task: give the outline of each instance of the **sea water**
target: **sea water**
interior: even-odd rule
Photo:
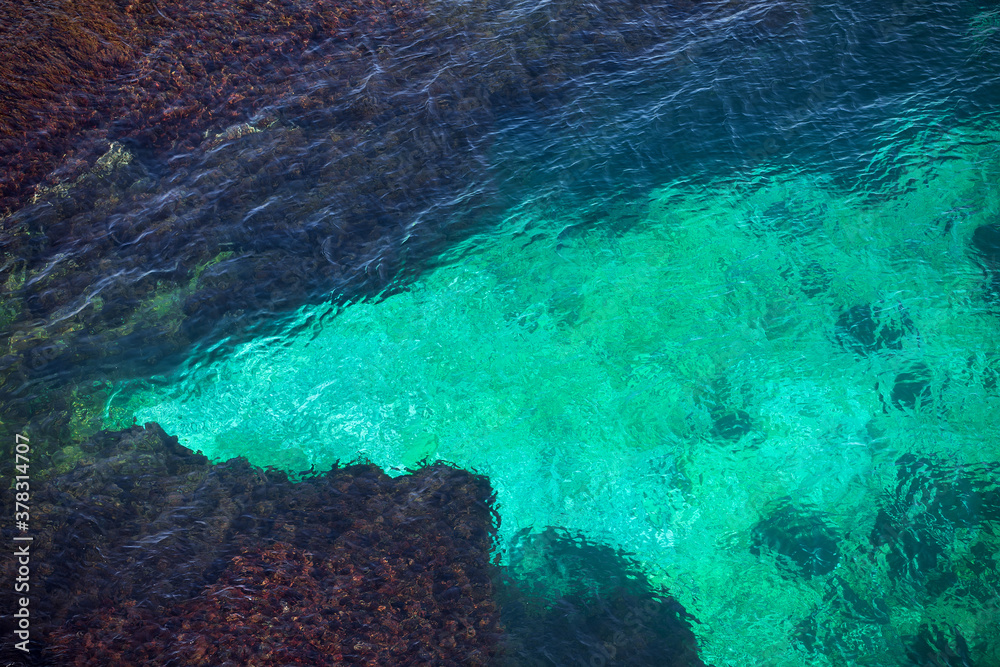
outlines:
[[[881,512],[899,499],[910,461],[987,490],[1000,460],[1000,310],[969,240],[977,227],[1000,222],[1000,127],[990,105],[996,102],[994,10],[965,7],[947,14],[967,41],[942,48],[942,62],[926,62],[926,42],[908,43],[907,34],[934,34],[933,15],[890,24],[880,50],[851,44],[867,27],[844,8],[817,7],[803,30],[831,34],[802,48],[815,59],[838,53],[833,69],[786,90],[746,94],[775,63],[796,60],[779,42],[740,42],[739,63],[721,36],[657,75],[656,52],[638,69],[582,83],[558,122],[508,117],[491,155],[508,204],[491,229],[449,250],[434,268],[371,299],[304,307],[288,322],[220,357],[196,353],[177,374],[124,382],[105,407],[106,425],[154,421],[215,461],[243,455],[255,464],[299,471],[365,458],[398,475],[423,462],[442,460],[488,475],[498,494],[501,558],[508,558],[520,532],[558,525],[629,552],[694,615],[704,660],[715,665],[909,664],[905,652],[924,625],[966,638],[983,665],[1000,658],[995,520],[986,512],[933,534],[939,550],[933,575],[893,565],[891,552],[872,538]],[[833,569],[800,567],[759,544],[766,520],[793,506],[837,541]],[[922,70],[868,81],[880,52]],[[717,119],[697,113],[709,95],[719,99]],[[987,508],[993,500],[985,490],[975,497]]]

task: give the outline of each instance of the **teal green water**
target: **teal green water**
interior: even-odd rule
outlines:
[[[1000,394],[982,379],[1000,361],[1000,318],[986,311],[983,274],[970,258],[969,239],[977,226],[1000,219],[1000,131],[979,127],[923,138],[885,159],[908,165],[886,192],[843,192],[822,177],[789,171],[735,174],[698,187],[670,182],[608,210],[595,226],[590,201],[525,201],[508,212],[498,230],[467,243],[449,263],[383,300],[303,309],[291,335],[257,339],[214,363],[194,359],[177,378],[122,386],[106,408],[107,424],[157,421],[185,445],[220,460],[243,455],[253,463],[297,470],[363,457],[398,474],[422,460],[446,460],[489,475],[498,493],[503,550],[521,529],[565,526],[634,553],[652,577],[664,582],[696,618],[705,661],[716,665],[893,664],[902,660],[899,639],[930,618],[955,626],[970,641],[991,641],[998,612],[952,596],[928,606],[886,577],[885,556],[867,542],[882,498],[896,486],[896,459],[908,452],[959,465],[1000,460]],[[823,604],[827,580],[784,577],[773,560],[750,553],[750,530],[776,501],[788,496],[825,512],[843,539],[837,572],[863,599],[882,599],[891,610],[889,624],[842,619],[842,642],[824,653],[808,655],[798,645],[795,626]],[[841,310],[867,302],[904,310],[914,324],[899,350],[882,350],[864,359],[841,348],[833,333]],[[894,377],[919,361],[931,369],[931,395],[914,409],[887,407]],[[711,412],[716,405],[747,412],[752,428],[737,439],[714,433]],[[969,541],[957,540],[951,558],[960,563]]]

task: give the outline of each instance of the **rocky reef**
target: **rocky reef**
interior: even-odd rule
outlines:
[[[118,432],[102,432],[83,445],[87,456],[74,470],[34,489],[31,595],[33,664],[72,665],[202,664],[315,665],[353,664],[482,665],[497,652],[500,634],[499,611],[493,596],[490,556],[496,524],[492,489],[485,478],[438,464],[394,479],[369,464],[340,467],[293,482],[284,472],[259,470],[239,459],[216,465],[177,444],[154,423]],[[25,656],[5,642],[5,660],[20,661]],[[5,610],[15,609],[10,586],[4,591]],[[12,619],[8,610],[1,631],[10,638]],[[5,575],[13,579],[14,559],[4,559]],[[13,511],[13,494],[4,494],[5,510]]]
[[[986,278],[987,285],[984,291],[984,296],[992,309],[996,311],[996,305],[1000,299],[1000,222],[979,226],[974,232],[971,241],[971,247],[974,261],[980,268]]]
[[[495,664],[501,667],[557,665],[628,665],[632,667],[703,667],[692,628],[695,620],[665,589],[653,585],[627,555],[564,529],[549,528],[539,533],[523,532],[512,546],[511,565],[498,573],[497,592],[505,634],[503,649]]]
[[[782,498],[773,511],[755,525],[751,531],[752,540],[751,553],[759,555],[769,552],[775,556],[777,564],[787,573],[808,578],[826,575],[836,569],[841,556],[838,535],[821,514],[810,508],[801,508],[792,504],[790,498]]]
[[[485,572],[494,529],[486,480],[438,465],[395,480],[370,466],[348,466],[293,482],[286,473],[257,470],[239,460],[212,466],[154,427],[102,432],[102,417],[117,382],[167,371],[202,346],[220,354],[247,337],[280,330],[289,314],[304,303],[372,298],[399,289],[452,246],[488,224],[504,206],[504,184],[489,160],[493,131],[507,113],[531,125],[566,103],[580,77],[621,67],[644,50],[683,35],[685,22],[739,15],[773,37],[808,13],[808,2],[652,3],[645,0],[445,3],[434,0],[193,0],[55,0],[40,5],[0,5],[0,439],[8,451],[15,429],[40,436],[32,449],[33,523],[37,528],[37,657],[48,664],[143,664],[157,650],[184,664],[243,664],[247,650],[276,664],[333,660],[395,664],[474,664],[497,653],[498,613]],[[716,420],[722,438],[747,429],[748,415]],[[676,611],[661,594],[650,605]],[[683,68],[697,54],[685,52],[674,65]],[[600,637],[617,637],[614,618]]]
[[[840,563],[824,576],[823,599],[796,625],[795,640],[807,654],[839,655],[852,664],[871,654],[871,646],[883,645],[887,654],[895,654],[893,664],[920,665],[997,665],[995,638],[998,570],[995,554],[1000,516],[1000,467],[996,462],[960,465],[934,457],[903,454],[895,462],[895,485],[884,489],[866,546],[854,547],[855,558],[840,557]],[[787,550],[805,574],[821,575],[816,566],[829,562],[820,558],[831,551],[820,533],[809,543],[804,541]],[[829,529],[814,515],[810,522],[813,531]],[[925,610],[923,615],[906,618],[912,607]],[[796,549],[802,554],[810,547],[810,559],[797,558]],[[873,577],[871,572],[882,572],[885,576]]]

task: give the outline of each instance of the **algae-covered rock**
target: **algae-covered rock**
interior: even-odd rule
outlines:
[[[912,327],[910,319],[901,309],[867,304],[860,304],[845,310],[839,315],[835,327],[837,340],[845,350],[852,351],[859,355],[864,356],[883,350],[901,350],[906,329]]]
[[[37,664],[153,665],[176,660],[184,664],[337,665],[349,660],[382,664],[442,665],[483,664],[495,653],[500,629],[492,594],[490,555],[494,535],[493,492],[485,478],[439,464],[393,479],[372,465],[343,466],[294,482],[283,472],[256,469],[240,458],[216,465],[181,446],[154,423],[117,432],[103,431],[80,446],[84,456],[73,470],[32,488],[32,653]],[[11,637],[14,605],[10,586],[5,591],[2,630]],[[7,643],[2,658],[17,661],[25,658]],[[7,558],[4,575],[13,577],[17,564]],[[4,509],[13,511],[12,494],[4,494]],[[13,530],[5,525],[4,536],[9,543]]]
[[[71,384],[164,374],[200,346],[231,345],[282,326],[284,319],[305,303],[374,297],[401,288],[447,249],[490,223],[508,202],[491,162],[493,137],[505,113],[540,123],[567,100],[580,77],[623,66],[644,50],[670,41],[703,16],[696,3],[661,4],[620,0],[598,4],[568,0],[525,7],[513,2],[414,0],[292,0],[272,2],[62,0],[41,5],[7,4],[1,9],[6,39],[0,44],[0,92],[7,92],[0,132],[0,170],[12,176],[0,182],[0,369],[1,423],[26,427],[35,416],[76,400],[58,394]],[[798,2],[784,2],[766,17],[747,13],[749,22],[796,21]],[[57,418],[62,432],[50,446],[69,443],[70,419]],[[735,16],[747,2],[726,5]]]

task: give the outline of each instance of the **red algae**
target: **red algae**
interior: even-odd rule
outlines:
[[[283,472],[256,469],[240,459],[216,465],[180,446],[154,424],[118,432],[103,432],[82,446],[87,455],[72,472],[51,480],[36,496],[36,533],[32,595],[37,602],[32,633],[44,664],[331,665],[339,664],[482,665],[498,651],[500,631],[499,613],[492,597],[490,553],[495,535],[494,496],[487,479],[443,465],[430,466],[395,479],[371,465],[340,467],[293,483]]]
[[[382,665],[386,666],[533,665],[548,659],[564,664],[593,663],[610,654],[626,665],[702,667],[688,612],[662,588],[654,588],[627,555],[561,529],[520,536],[513,545],[514,565],[502,569],[491,559],[500,521],[488,478],[436,462],[394,479],[372,464],[337,465],[323,474],[310,473],[293,482],[285,472],[255,468],[243,458],[213,465],[152,423],[119,431],[102,431],[80,445],[84,455],[73,470],[52,478],[34,493],[32,508],[31,636],[29,661],[8,642],[0,647],[0,661],[16,664],[128,667],[135,665]],[[0,589],[0,602],[15,609],[13,588]],[[11,635],[14,617],[0,615],[0,632]],[[5,560],[3,575],[15,577],[16,559]],[[12,493],[3,497],[4,511],[13,511]],[[3,537],[10,542],[14,528],[3,527]]]
[[[105,665],[157,664],[171,661],[191,665],[341,665],[346,663],[381,665],[483,665],[493,652],[492,646],[499,631],[492,602],[466,596],[473,586],[462,573],[453,575],[460,592],[452,596],[434,594],[435,584],[430,568],[416,574],[412,570],[413,559],[387,552],[376,560],[361,560],[352,548],[338,549],[325,558],[280,542],[266,547],[248,547],[235,557],[216,583],[205,588],[199,597],[167,610],[166,616],[155,616],[137,609],[133,601],[102,612],[87,630],[58,638],[58,648],[76,664],[87,665],[98,655]],[[450,560],[442,550],[437,557]]]
[[[340,0],[270,0],[263,3],[198,1],[61,0],[36,6],[19,3],[0,6],[0,24],[6,27],[0,43],[0,169],[0,214],[9,213],[25,204],[36,186],[74,177],[90,166],[111,141],[133,141],[153,150],[190,149],[203,142],[205,129],[233,124],[292,91],[291,74],[323,59],[333,49],[362,36],[379,36],[408,24],[423,10],[420,0],[365,0],[348,4]]]

